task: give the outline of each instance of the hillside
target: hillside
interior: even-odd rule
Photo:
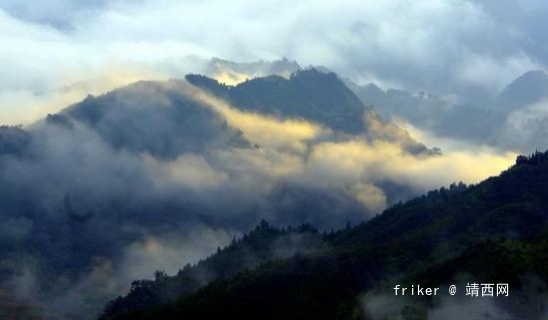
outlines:
[[[253,79],[235,86],[228,86],[203,76],[189,76],[195,86],[184,80],[142,81],[96,96],[91,96],[26,127],[0,126],[0,290],[16,290],[21,297],[41,302],[45,313],[69,319],[85,313],[86,319],[95,317],[108,301],[128,290],[132,281],[152,275],[155,269],[165,269],[167,274],[175,274],[182,263],[196,263],[230,241],[250,231],[263,219],[276,226],[310,224],[322,230],[342,227],[348,222],[355,224],[369,218],[387,206],[422,192],[411,180],[398,178],[391,172],[403,159],[419,162],[441,156],[413,139],[403,130],[378,116],[368,108],[333,74],[310,69],[295,73],[288,79],[277,76]],[[368,155],[370,149],[381,151],[385,147],[391,152],[369,153],[367,167],[390,158],[388,166],[374,176],[352,174],[346,165],[328,157],[333,151],[340,157]],[[161,287],[158,301],[171,301],[183,293],[190,293],[216,279],[218,271],[206,276],[200,271],[201,281],[183,288]],[[243,262],[219,274],[229,276],[280,256],[267,254],[251,264]],[[216,95],[215,100],[200,87]]]
[[[533,70],[525,73],[506,86],[497,98],[496,104],[498,109],[499,108],[506,112],[511,112],[540,101],[544,98],[548,97],[548,75],[541,70]]]
[[[295,72],[287,79],[277,75],[251,79],[235,86],[226,86],[215,81],[208,81],[201,76],[189,75],[186,78],[189,82],[227,99],[234,105],[245,110],[249,110],[268,114],[304,118],[328,125],[334,129],[354,133],[360,133],[364,128],[362,114],[369,109],[354,95],[334,73],[324,73],[315,69],[309,69]]]
[[[360,305],[370,292],[390,292],[391,283],[409,283],[420,278],[421,283],[439,286],[464,279],[510,283],[514,295],[501,304],[504,312],[517,318],[527,315],[527,319],[540,319],[548,306],[534,297],[526,279],[535,277],[540,284],[548,279],[548,274],[544,266],[548,260],[546,253],[548,214],[548,153],[537,153],[529,157],[519,157],[516,165],[497,177],[491,178],[477,185],[468,187],[455,185],[448,189],[441,189],[389,209],[377,217],[358,226],[322,236],[327,245],[321,255],[307,256],[298,255],[287,259],[276,259],[253,270],[242,271],[235,276],[219,279],[187,296],[182,297],[176,302],[123,314],[105,314],[104,319],[223,319],[231,317],[242,319],[367,319]],[[430,298],[420,298],[406,302],[404,309],[393,306],[393,310],[414,319],[425,319],[429,309],[441,301]],[[537,285],[535,290],[546,291]]]
[[[234,239],[231,243],[223,249],[219,248],[216,254],[194,265],[187,265],[174,276],[167,276],[160,271],[156,273],[156,279],[136,281],[132,284],[131,292],[125,297],[120,297],[110,303],[106,311],[107,315],[127,312],[136,308],[140,309],[164,303],[172,302],[191,293],[217,279],[233,276],[243,270],[251,270],[264,263],[276,259],[282,259],[297,255],[315,255],[323,251],[325,247],[325,242],[315,229],[308,225],[302,225],[295,229],[280,230],[270,226],[264,221],[250,233],[239,240]]]
[[[325,72],[312,68],[302,70],[292,73],[289,79],[276,75],[250,79],[234,86],[226,85],[208,77],[200,75],[190,74],[185,77],[188,82],[231,103],[239,109],[277,117],[303,119],[321,124],[339,133],[355,135],[363,135],[374,139],[380,136],[384,139],[398,142],[405,146],[408,151],[415,154],[426,153],[432,153],[423,144],[415,140],[404,130],[393,123],[382,118],[371,108],[365,105],[355,93],[347,87],[343,81],[333,72]]]
[[[181,81],[173,80],[165,82],[142,81],[126,87],[118,89],[98,97],[89,96],[81,102],[71,106],[59,114],[50,116],[46,119],[48,124],[67,125],[73,125],[71,119],[88,126],[95,131],[108,143],[115,148],[135,153],[141,153],[145,152],[164,158],[174,158],[185,152],[204,153],[208,148],[219,147],[249,147],[248,142],[241,137],[241,132],[226,125],[226,121],[212,110],[205,108],[191,98],[185,90],[185,84]]]

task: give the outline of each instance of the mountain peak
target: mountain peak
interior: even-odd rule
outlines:
[[[78,103],[73,105],[56,115],[47,116],[46,123],[50,125],[63,125],[68,129],[73,120],[84,124],[95,130],[103,140],[116,149],[137,153],[145,152],[166,159],[173,159],[186,152],[202,152],[213,146],[232,146],[247,147],[248,143],[241,135],[239,131],[227,125],[225,119],[213,111],[204,107],[184,93],[181,81],[172,80],[165,82],[141,81],[97,97],[89,97]],[[197,81],[201,81],[205,85],[221,90],[226,89],[226,87],[209,78],[196,76]]]
[[[369,110],[335,73],[321,71],[315,68],[309,68],[293,72],[288,79],[279,75],[272,75],[250,79],[234,86],[227,86],[205,76],[189,75],[186,78],[190,83],[228,100],[233,105],[243,109],[273,115],[282,115],[294,118],[305,118],[325,125],[336,130],[352,133],[363,132],[364,126],[362,118],[365,111]]]
[[[505,88],[498,97],[498,103],[500,107],[509,111],[512,111],[539,101],[543,98],[548,96],[548,76],[543,70],[532,70],[525,73],[516,79],[507,86]]]
[[[259,61],[241,63],[225,60],[218,58],[212,58],[209,63],[206,70],[206,74],[215,78],[227,80],[233,80],[234,84],[241,82],[246,79],[260,77],[264,77],[270,75],[278,75],[288,77],[293,73],[301,69],[300,65],[296,62],[285,58],[273,61],[257,60]]]

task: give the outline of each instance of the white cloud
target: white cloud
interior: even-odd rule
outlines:
[[[527,22],[530,12],[508,5],[500,9],[473,1],[439,0],[414,1],[406,0],[374,1],[348,1],[342,4],[338,1],[254,1],[244,0],[228,2],[215,0],[201,1],[144,0],[138,1],[42,1],[27,3],[9,0],[3,0],[0,5],[0,63],[4,76],[0,81],[0,92],[10,91],[6,96],[18,94],[32,97],[35,92],[49,94],[57,88],[124,70],[138,74],[139,78],[160,77],[181,77],[184,73],[200,70],[195,60],[185,58],[189,56],[211,57],[216,56],[236,60],[270,59],[286,56],[303,64],[321,64],[357,79],[372,78],[409,87],[431,90],[464,92],[475,85],[493,93],[510,79],[531,68],[544,66],[538,54],[543,51],[530,35],[539,25]],[[521,18],[505,24],[499,17],[505,7]],[[1,98],[0,110],[26,107],[14,105],[13,99]],[[17,116],[6,117],[4,112],[0,117],[1,122],[29,121],[29,117]]]
[[[546,140],[548,133],[548,129],[545,124],[548,120],[548,98],[513,112],[508,115],[506,121],[500,129],[499,133],[500,135],[499,140],[506,145],[523,150],[529,150],[536,149],[543,150],[548,147]]]

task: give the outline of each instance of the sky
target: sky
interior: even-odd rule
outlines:
[[[465,96],[496,93],[512,80],[530,69],[545,69],[548,62],[548,49],[541,34],[548,26],[547,20],[542,18],[548,7],[544,1],[488,0],[484,1],[430,0],[344,1],[260,1],[241,0],[228,2],[216,0],[196,1],[153,0],[40,0],[34,1],[0,0],[0,66],[3,75],[0,79],[0,122],[6,124],[26,124],[79,100],[89,93],[96,94],[142,79],[181,78],[185,73],[199,71],[203,59],[215,57],[243,62],[286,57],[303,65],[322,65],[359,82],[375,81],[381,85]]]

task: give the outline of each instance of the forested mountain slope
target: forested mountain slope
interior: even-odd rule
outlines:
[[[362,303],[371,292],[390,292],[391,284],[420,283],[425,285],[440,286],[464,278],[487,282],[510,283],[514,296],[497,304],[502,304],[504,312],[515,317],[527,316],[527,319],[540,319],[546,310],[546,304],[539,302],[533,290],[545,291],[540,284],[532,289],[527,279],[534,277],[538,283],[545,283],[548,276],[545,266],[548,261],[546,228],[548,224],[548,153],[536,153],[529,157],[519,157],[516,165],[500,175],[473,186],[454,185],[447,189],[441,189],[389,209],[377,217],[358,226],[321,236],[326,245],[320,254],[295,256],[285,259],[277,258],[252,270],[244,270],[235,276],[223,277],[175,302],[121,314],[106,313],[103,319],[219,319],[234,317],[241,319],[356,319],[368,318]],[[439,298],[421,297],[407,302],[406,308],[394,312],[404,312],[414,319],[426,319],[429,309],[439,303]]]

